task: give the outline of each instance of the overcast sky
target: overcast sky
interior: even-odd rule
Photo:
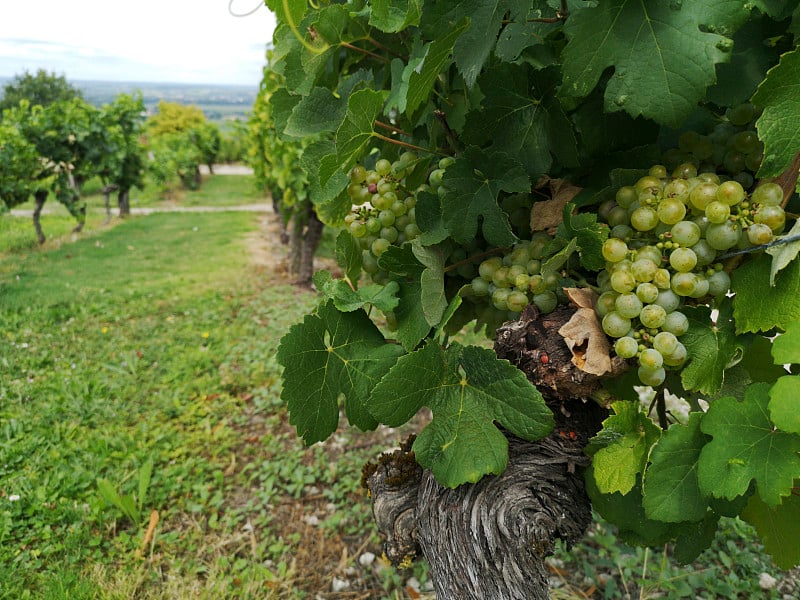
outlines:
[[[237,84],[258,86],[265,61],[265,49],[272,36],[275,20],[260,0],[139,0],[132,2],[117,0],[0,0],[0,76],[10,77],[26,71],[34,72],[40,68],[65,76],[70,81],[85,80]],[[229,5],[232,12],[242,14],[256,10],[250,16],[236,17],[229,12]]]

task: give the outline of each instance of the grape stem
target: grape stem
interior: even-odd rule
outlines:
[[[386,142],[401,146],[409,149],[432,154],[436,154],[442,156],[447,156],[446,154],[437,150],[432,150],[408,143],[395,139],[373,132],[373,136]]]
[[[493,248],[493,249],[468,257],[462,260],[447,266],[443,270],[443,272],[448,272],[456,269],[463,265],[471,263],[488,256],[496,254],[501,254],[507,250],[507,248]]]
[[[455,152],[460,148],[460,142],[456,133],[452,130],[447,121],[446,115],[443,111],[436,109],[433,113],[436,118],[440,123],[445,133],[445,135],[451,147]]]
[[[413,137],[409,133],[395,126],[376,120],[374,122],[375,126],[383,128],[395,133],[409,137]]]
[[[666,397],[666,389],[661,387],[660,393],[656,393],[656,410],[660,427],[665,431],[669,426],[669,422],[667,416],[665,395]]]
[[[800,153],[795,155],[790,164],[782,174],[775,178],[774,183],[778,184],[784,191],[784,198],[781,207],[785,208],[790,198],[796,189],[798,178],[800,175]]]
[[[376,59],[382,62],[388,63],[391,62],[388,58],[360,47],[354,45],[347,42],[340,42],[341,46],[361,53]]]
[[[800,234],[796,235],[790,236],[774,240],[771,242],[731,252],[729,252],[718,257],[717,260],[723,260],[737,256],[738,256],[761,251],[771,247],[787,244],[793,242],[800,241]]]

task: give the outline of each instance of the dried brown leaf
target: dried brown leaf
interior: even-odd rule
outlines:
[[[549,200],[541,200],[534,203],[531,212],[531,228],[532,232],[543,231],[553,231],[562,222],[564,206],[574,198],[583,189],[563,179],[543,179],[538,182],[537,189],[548,187],[549,191],[542,190],[543,194],[551,196]]]
[[[608,339],[602,329],[593,308],[579,308],[568,322],[558,330],[573,355],[572,362],[578,368],[593,375],[602,376],[612,371],[611,347]]]

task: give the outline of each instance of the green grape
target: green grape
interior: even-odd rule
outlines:
[[[683,335],[689,330],[689,323],[688,319],[684,313],[677,311],[673,311],[667,315],[664,322],[661,327],[662,330],[673,334],[678,337]]]
[[[440,159],[438,163],[438,168],[444,170],[448,167],[455,163],[455,158],[447,156]],[[416,160],[416,156],[414,155],[414,156]]]
[[[597,299],[595,306],[595,311],[598,316],[602,318],[611,311],[616,309],[616,299],[619,295],[618,293],[611,291],[603,292]]]
[[[394,227],[401,231],[411,222],[407,215],[401,215],[395,219]]]
[[[714,200],[707,205],[705,209],[705,215],[710,223],[715,224],[723,223],[729,219],[731,214],[730,206],[717,200]]]
[[[533,302],[542,313],[547,314],[555,310],[558,303],[558,298],[554,291],[546,291],[542,293],[534,295]]]
[[[606,222],[609,214],[612,209],[617,206],[616,201],[612,199],[608,199],[601,203],[598,207],[597,213],[598,217],[601,221]]]
[[[616,270],[611,275],[610,282],[613,290],[619,293],[625,293],[633,291],[635,288],[637,283],[635,277],[630,272],[623,270]]]
[[[649,231],[655,228],[659,224],[659,219],[657,211],[650,207],[645,206],[637,207],[630,216],[630,223],[633,228],[641,232]]]
[[[525,274],[527,277],[527,269],[525,266],[518,264],[510,264],[508,271],[508,279],[511,281],[515,279],[518,275]]]
[[[517,291],[512,291],[508,296],[506,300],[508,310],[519,313],[529,304],[527,294]]]
[[[371,203],[373,207],[379,211],[389,210],[392,202],[391,198],[386,195],[374,194],[371,199]]]
[[[734,180],[741,184],[744,189],[748,189],[752,188],[755,180],[751,174],[746,171],[741,171],[734,176]],[[756,173],[757,168],[752,170]],[[747,158],[746,163],[747,165]]]
[[[619,239],[624,241],[628,240],[632,237],[635,232],[629,225],[625,224],[620,224],[613,227],[610,232],[609,237]]]
[[[352,235],[357,238],[363,238],[367,233],[367,228],[364,222],[357,220],[354,221],[349,224],[349,230]]]
[[[377,192],[377,185],[381,177],[376,171],[367,171],[364,181],[368,186],[374,186],[374,189],[369,191],[373,194]]]
[[[471,282],[471,286],[473,294],[477,296],[481,297],[489,295],[489,284],[486,280],[481,277],[475,277]]]
[[[710,246],[706,240],[702,239],[695,244],[691,246],[691,248],[697,258],[697,266],[705,266],[714,262],[718,253]]]
[[[671,276],[670,271],[664,268],[659,268],[653,278],[652,282],[660,289],[665,290],[670,289],[671,285]]]
[[[377,238],[372,242],[371,247],[372,253],[376,256],[380,256],[391,246],[391,242],[390,242],[384,238]]]
[[[643,304],[636,294],[628,292],[620,294],[615,301],[615,309],[618,314],[628,319],[636,318],[640,313],[643,307]]]
[[[379,220],[375,217],[370,217],[366,220],[365,224],[367,231],[374,234],[379,232],[382,226]]]
[[[664,289],[659,291],[658,295],[653,304],[656,304],[664,308],[665,312],[669,314],[678,309],[681,305],[682,301],[680,297],[670,289]]]
[[[380,231],[380,237],[387,240],[391,243],[393,243],[397,241],[399,235],[399,231],[394,227],[383,227]]]
[[[693,270],[697,263],[697,256],[692,249],[683,247],[679,247],[670,253],[669,262],[671,267],[678,272],[688,272]]]
[[[747,235],[750,243],[755,246],[765,244],[770,242],[774,239],[774,234],[771,228],[767,225],[763,223],[754,223],[747,228]]]
[[[733,139],[733,147],[740,152],[746,155],[758,151],[760,147],[760,142],[755,131],[749,130],[745,130],[736,134]]]
[[[508,288],[497,287],[499,288],[495,289],[491,296],[492,303],[494,307],[498,310],[508,310],[508,306],[507,301],[512,291]]]
[[[407,209],[407,213],[410,214],[415,207],[418,199],[414,195],[410,195],[403,199]]]
[[[678,342],[676,349],[671,353],[667,355],[664,355],[664,364],[671,367],[679,367],[683,365],[687,357],[687,351],[685,347],[682,343]]]
[[[528,274],[532,275],[539,274],[541,269],[541,261],[537,259],[532,259],[528,261],[526,266]]]
[[[496,286],[502,288],[506,287],[510,287],[508,279],[508,266],[502,266],[495,270],[492,281]]]
[[[430,173],[429,178],[429,183],[431,187],[436,188],[442,185],[443,177],[444,173],[444,169],[435,169]]]
[[[360,184],[364,182],[367,175],[367,171],[364,167],[360,165],[356,165],[350,170],[349,177],[351,182],[355,184]]]
[[[548,288],[547,284],[544,278],[539,274],[534,274],[529,277],[529,287],[530,291],[534,294],[540,294],[546,292]]]
[[[502,259],[498,257],[490,257],[479,264],[479,276],[488,282],[492,282],[493,280],[495,271],[502,266]]]
[[[622,225],[628,225],[630,221],[627,209],[621,206],[615,206],[609,213],[607,221],[608,225],[613,228]]]
[[[663,357],[660,352],[652,348],[648,348],[639,353],[639,362],[640,366],[648,370],[655,370],[661,368],[663,364]]]
[[[697,285],[697,278],[696,274],[689,272],[680,272],[674,274],[671,279],[671,288],[677,295],[686,297],[691,295],[694,292]]]
[[[731,277],[724,271],[715,271],[708,279],[709,287],[708,294],[713,297],[719,297],[725,294],[730,290],[731,284]]]
[[[648,170],[648,175],[660,179],[667,179],[667,170],[665,166],[661,165],[654,165]]]
[[[638,353],[638,342],[632,337],[628,336],[624,336],[617,339],[614,345],[614,349],[617,355],[624,359],[634,358]]]
[[[521,273],[515,276],[513,282],[513,286],[521,290],[523,289],[527,289],[529,285],[530,276],[526,273]]]
[[[645,245],[637,249],[635,253],[635,260],[648,259],[657,265],[660,265],[662,260],[662,251],[652,245]]]
[[[403,232],[408,240],[414,239],[420,235],[422,230],[418,227],[416,223],[411,222],[404,227]]]
[[[643,307],[639,315],[639,319],[643,326],[648,329],[657,329],[662,326],[666,318],[667,314],[664,308],[657,304],[649,304]]]
[[[377,185],[377,193],[383,195],[385,194],[394,193],[396,185],[394,182],[388,181],[384,179],[380,179]]]
[[[685,162],[678,165],[674,170],[672,174],[673,178],[679,178],[687,180],[697,176],[697,166],[690,162]]]
[[[740,229],[736,224],[730,221],[728,221],[718,224],[710,224],[706,232],[706,242],[714,249],[720,251],[727,250],[735,246],[739,239]]]
[[[747,103],[743,103],[730,108],[725,112],[728,119],[733,125],[740,126],[746,125],[755,118],[755,110],[752,104]]]
[[[659,352],[662,356],[671,355],[677,349],[679,342],[677,337],[672,333],[664,331],[660,331],[654,338],[652,343],[655,350]]]
[[[705,171],[698,174],[698,178],[705,183],[712,183],[718,186],[720,184],[720,180],[719,176],[715,173],[711,171]]]
[[[605,333],[611,337],[618,338],[627,335],[631,328],[631,320],[622,316],[617,311],[611,311],[604,316],[602,320],[602,327]]]
[[[689,193],[689,186],[687,180],[682,178],[676,178],[678,179],[673,179],[666,184],[663,190],[663,195],[667,198],[672,198],[680,200],[685,203],[688,201]]]
[[[622,186],[616,193],[615,200],[618,206],[622,207],[627,209],[638,197],[639,194],[633,186]]]
[[[623,241],[616,238],[609,238],[602,243],[601,252],[605,260],[614,263],[619,262],[626,258],[628,253],[628,245]]]
[[[758,172],[763,160],[763,152],[759,151],[758,152],[746,155],[745,160],[745,167],[754,173]],[[746,171],[742,171],[741,173],[746,173]],[[752,185],[752,176],[751,181],[750,185]]]
[[[746,167],[744,154],[736,150],[729,150],[725,155],[723,159],[723,165],[725,169],[734,175],[742,171]]]
[[[640,366],[638,370],[638,376],[641,382],[647,386],[656,387],[661,385],[666,380],[666,373],[663,367],[656,369],[648,369],[642,366]]]
[[[672,225],[682,221],[686,214],[686,206],[681,200],[668,198],[660,202],[657,209],[657,215],[661,222],[667,224]]]
[[[631,273],[638,282],[651,282],[659,268],[658,265],[648,258],[639,258],[632,263],[630,269]]]
[[[716,194],[718,185],[712,182],[702,182],[695,186],[690,193],[689,198],[690,204],[698,210],[704,210],[709,203],[716,199]]]
[[[682,221],[673,225],[670,231],[673,240],[680,245],[689,247],[694,245],[701,239],[702,231],[699,225],[693,221]]]
[[[646,282],[638,285],[636,289],[636,295],[643,303],[650,304],[656,301],[659,295],[659,291],[658,287],[651,283]]]
[[[717,189],[716,196],[716,200],[730,206],[735,206],[742,202],[746,196],[743,186],[738,181],[732,180],[728,180],[728,181],[721,183]]]
[[[407,208],[403,201],[398,199],[393,202],[390,206],[389,210],[391,210],[395,215],[397,217],[401,216],[406,214]]]
[[[767,225],[775,234],[781,231],[785,224],[785,213],[782,207],[778,205],[765,204],[760,206],[755,214],[754,219],[755,223]]]
[[[633,186],[638,198],[643,192],[652,191],[659,192],[663,186],[663,183],[660,178],[650,175],[646,175],[638,180]]]
[[[389,174],[391,171],[391,162],[386,159],[379,159],[375,165],[375,170],[379,175],[383,176]]]

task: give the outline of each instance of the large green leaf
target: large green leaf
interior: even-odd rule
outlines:
[[[393,281],[388,282],[384,285],[374,284],[368,285],[355,289],[345,280],[333,278],[327,270],[319,270],[313,276],[314,285],[320,292],[323,298],[332,300],[336,309],[342,312],[352,312],[364,308],[368,305],[374,306],[385,313],[391,312],[397,307],[399,300],[397,296],[399,285]]]
[[[767,505],[756,496],[752,496],[740,517],[754,526],[766,549],[780,568],[789,569],[800,563],[800,503],[800,496],[792,495],[783,499],[782,503],[776,507]]]
[[[604,494],[619,493],[626,496],[633,488],[646,467],[651,447],[659,440],[660,429],[642,412],[638,403],[621,401],[613,403],[611,407],[614,413],[603,422],[603,428],[591,442],[587,449],[587,453],[593,454],[592,460],[594,480],[599,491]]]
[[[712,320],[710,308],[704,306],[686,307],[681,310],[689,318],[689,330],[680,338],[687,350],[688,362],[681,372],[681,380],[685,390],[698,391],[706,395],[715,395],[722,387],[726,369],[736,357],[740,356],[743,350],[742,342],[736,337],[733,323],[730,319],[730,306],[726,304],[729,309],[721,311],[716,321]]]
[[[546,436],[553,427],[553,418],[541,395],[522,373],[507,361],[501,360],[489,349],[455,344],[446,349],[432,341],[422,348],[400,359],[374,390],[369,407],[375,418],[388,426],[397,426],[409,420],[423,406],[430,407],[434,416],[431,422],[418,436],[413,447],[417,459],[422,466],[430,469],[440,483],[449,487],[476,481],[486,474],[500,474],[505,468],[508,460],[507,439],[495,424],[524,439],[534,440]]]
[[[399,302],[395,312],[398,326],[397,331],[397,338],[406,350],[412,350],[428,335],[432,327],[427,318],[422,297],[422,289],[421,276],[425,268],[415,256],[409,243],[400,248],[392,246],[380,257],[379,262],[380,267],[388,271],[397,282],[399,286],[398,296]]]
[[[796,125],[800,120],[800,50],[796,49],[783,55],[778,65],[770,69],[751,101],[765,109],[756,123],[760,139],[765,143],[764,158],[758,173],[759,177],[771,177],[780,174],[791,162],[800,149],[800,131]]]
[[[406,29],[410,26],[415,26],[419,24],[422,10],[422,0],[372,0],[369,24],[382,31],[392,33],[398,32]]]
[[[372,389],[403,352],[399,346],[388,344],[381,333],[363,311],[345,313],[338,311],[330,301],[320,305],[315,314],[306,316],[302,322],[293,326],[282,338],[277,353],[278,362],[284,367],[281,397],[288,405],[291,424],[297,427],[298,433],[308,445],[325,439],[336,429],[339,419],[339,399],[343,399],[348,420],[362,430],[372,429],[378,424],[367,410],[366,403]]]
[[[374,120],[382,113],[384,101],[381,93],[373,90],[365,89],[354,92],[348,99],[346,115],[344,120],[336,132],[336,140],[337,158],[340,170],[346,171],[366,153],[366,149],[374,134]]]
[[[488,154],[475,147],[470,147],[445,172],[443,182],[446,192],[441,201],[442,219],[452,238],[461,244],[475,239],[481,218],[483,236],[492,246],[503,247],[512,245],[516,240],[505,214],[498,204],[498,197],[501,191],[512,192],[526,192],[530,190],[530,182],[522,166],[507,155],[500,153]]]
[[[746,493],[752,481],[756,482],[758,494],[764,502],[773,507],[779,505],[783,497],[791,493],[794,479],[800,478],[800,436],[776,430],[769,417],[768,409],[770,384],[757,383],[749,386],[745,392],[743,402],[731,397],[718,398],[712,403],[701,424],[702,431],[714,438],[701,451],[698,468],[698,482],[704,495],[732,499]]]
[[[734,316],[737,332],[766,332],[776,327],[784,329],[794,322],[800,321],[800,261],[794,260],[776,276],[776,286],[770,286],[770,277],[771,257],[763,255],[739,266],[732,274],[732,290],[735,294],[734,301]]]
[[[800,376],[794,375],[787,375],[778,379],[769,392],[770,398],[769,408],[771,417],[776,426],[783,431],[800,434]]]
[[[555,92],[557,82],[551,70],[535,72],[530,66],[504,63],[482,74],[478,82],[484,95],[481,111],[470,113],[464,129],[465,142],[482,146],[489,142],[492,149],[510,154],[522,163],[530,177],[535,178],[550,171],[555,158],[560,168],[578,165],[577,142],[573,133],[573,128]]]
[[[343,120],[346,112],[346,105],[343,100],[334,96],[331,91],[320,87],[315,87],[308,96],[304,97],[297,103],[287,121],[285,131],[286,135],[297,137],[304,137],[317,135],[323,133],[332,133],[337,129]]]
[[[610,111],[624,110],[634,117],[641,115],[676,128],[694,110],[710,85],[716,81],[715,65],[729,60],[732,46],[732,40],[716,31],[731,35],[746,19],[749,13],[744,3],[738,0],[698,0],[690,2],[663,2],[632,0],[607,0],[590,9],[580,10],[565,21],[564,29],[569,41],[562,54],[564,83],[561,94],[568,96],[585,97],[594,89],[606,69],[613,67],[614,75],[609,79],[606,90],[606,109]]]
[[[777,364],[800,364],[800,321],[787,325],[785,333],[775,338],[772,347],[772,353],[774,360]]]
[[[690,415],[687,425],[673,424],[661,437],[650,453],[650,463],[643,482],[643,505],[648,518],[667,522],[700,521],[705,517],[708,507],[708,499],[701,493],[697,480],[697,465],[700,453],[709,438],[701,432],[700,425],[703,414],[695,412]]]
[[[797,220],[791,230],[780,238],[795,238],[795,241],[778,244],[767,249],[766,252],[773,257],[770,272],[770,285],[774,287],[777,274],[788,266],[791,262],[795,260],[800,252],[800,220]]]

